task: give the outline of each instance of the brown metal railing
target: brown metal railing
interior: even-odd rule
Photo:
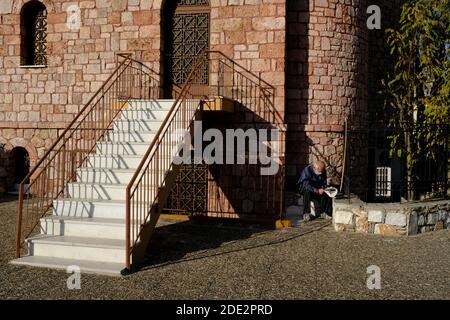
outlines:
[[[260,74],[255,74],[240,64],[226,56],[222,52],[216,51],[209,51],[209,58],[211,96],[214,95],[230,99],[239,102],[255,116],[254,122],[263,122],[271,124],[282,132],[286,131],[283,117],[275,107],[275,102],[276,88],[262,79]]]
[[[282,117],[275,109],[275,88],[248,70],[219,52],[215,51],[208,51],[198,56],[192,70],[160,128],[128,185],[126,191],[126,267],[129,271],[131,267],[131,257],[141,237],[145,225],[151,220],[153,214],[157,214],[162,208],[158,206],[161,194],[162,187],[166,186],[166,179],[173,165],[172,161],[176,148],[182,140],[185,135],[176,133],[185,132],[189,129],[194,119],[196,112],[201,106],[201,101],[212,96],[219,96],[231,99],[239,102],[255,115],[255,121],[270,123],[280,131],[278,152],[280,159],[284,158],[284,126]],[[284,173],[276,175],[279,187],[284,184]],[[282,213],[283,187],[280,187],[280,216]]]
[[[277,212],[280,219],[284,213],[284,197],[285,143],[286,127],[282,116],[275,106],[276,100],[276,88],[262,79],[260,74],[256,74],[240,64],[217,51],[211,51],[209,60],[211,94],[239,102],[234,111],[236,115],[234,121],[244,126],[262,129],[274,129],[278,130],[277,140],[268,142],[267,146],[272,155],[275,151],[279,160],[279,170],[277,174],[272,176],[263,176],[259,174],[260,167],[248,164],[241,167],[247,175],[253,178],[253,183],[245,188],[245,192],[265,195],[264,199],[255,202],[251,214],[257,214],[260,218],[272,216]],[[230,216],[230,210],[234,210],[236,204],[233,198],[235,196],[234,187],[226,183],[221,184],[220,181],[215,181],[216,186],[208,192],[213,191],[215,195],[211,199],[208,211],[216,216]],[[214,180],[221,179],[220,175],[214,176]],[[217,189],[217,183],[222,185]]]
[[[117,67],[104,83],[74,118],[36,165],[19,185],[19,203],[16,226],[16,257],[19,258],[24,241],[36,230],[40,219],[48,213],[52,206],[53,200],[57,198],[67,196],[67,183],[76,181],[76,170],[84,164],[88,156],[95,151],[96,143],[104,138],[106,133],[112,129],[112,123],[126,103],[128,99],[159,98],[160,90],[159,78],[155,72],[140,62],[132,59],[130,55],[120,54]],[[29,179],[29,184],[25,191],[25,183]]]
[[[200,66],[204,63],[206,56],[202,54],[198,57],[194,66],[180,93],[154,138],[126,189],[126,268],[130,271],[131,263],[131,256],[136,244],[140,238],[143,227],[149,220],[153,210],[157,210],[156,206],[158,202],[160,188],[164,185],[166,173],[171,169],[173,150],[182,140],[185,135],[176,133],[183,132],[188,129],[194,117],[197,110],[200,106],[200,98],[204,96],[205,87],[198,84],[201,83],[202,75]]]

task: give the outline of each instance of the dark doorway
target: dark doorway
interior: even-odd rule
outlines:
[[[11,167],[13,175],[13,184],[17,184],[21,183],[23,179],[27,176],[30,170],[30,164],[29,155],[25,148],[21,147],[17,147],[12,150],[11,157]],[[30,183],[27,180],[26,183]]]
[[[172,98],[174,94],[186,81],[198,55],[209,48],[210,20],[210,8],[208,0],[168,0],[164,8],[164,19],[163,23],[164,29],[164,94],[165,98]],[[208,85],[208,66],[206,62],[203,83]]]

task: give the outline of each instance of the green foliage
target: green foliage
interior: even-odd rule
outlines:
[[[450,124],[450,0],[409,0],[404,2],[398,29],[387,29],[388,45],[394,61],[394,70],[382,82],[386,98],[385,107],[399,117],[391,119],[390,127],[397,129],[391,139],[391,154],[397,153],[406,156],[410,174],[419,160],[424,157],[435,158],[434,150],[450,142],[448,132],[442,129]]]

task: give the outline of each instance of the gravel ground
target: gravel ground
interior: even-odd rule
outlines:
[[[370,235],[335,233],[327,221],[317,220],[301,227],[274,231],[243,225],[199,222],[175,223],[158,228],[153,240],[146,265],[142,270],[127,277],[111,277],[81,274],[81,290],[68,290],[66,284],[68,275],[63,271],[15,266],[8,263],[14,256],[14,230],[17,201],[0,203],[0,234],[2,241],[0,248],[0,299],[7,299],[450,299],[450,232],[446,230],[419,236],[389,238]],[[368,268],[371,264],[381,267],[381,290],[369,290],[366,285]]]

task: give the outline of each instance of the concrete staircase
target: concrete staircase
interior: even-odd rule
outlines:
[[[125,268],[125,190],[146,151],[173,104],[174,100],[135,100],[128,102],[128,107],[121,111],[119,119],[115,121],[113,130],[107,133],[105,140],[96,144],[96,153],[88,157],[87,166],[77,169],[77,181],[67,184],[68,197],[55,200],[53,204],[53,215],[41,218],[41,234],[28,238],[29,255],[12,261],[13,264],[55,268],[65,268],[72,265],[79,266],[82,272],[90,272],[113,275],[120,275],[120,271]],[[159,174],[162,178],[165,172],[155,172]]]

